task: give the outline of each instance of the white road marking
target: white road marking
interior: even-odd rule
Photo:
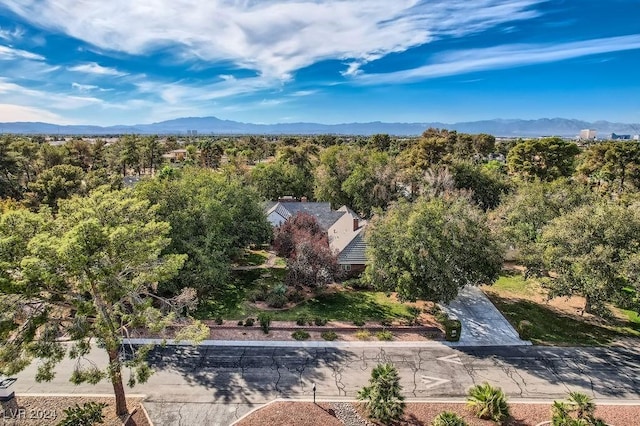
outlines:
[[[446,356],[437,358],[437,360],[450,363],[461,365],[463,365],[462,361],[460,359],[458,354],[453,354]]]
[[[427,376],[423,375],[421,378],[422,382],[426,385],[425,388],[428,389],[441,385],[445,383],[450,382],[450,380],[435,377]]]

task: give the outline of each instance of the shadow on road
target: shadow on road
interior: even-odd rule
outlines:
[[[473,378],[474,359],[485,362],[489,359],[519,386],[523,394],[511,396],[536,397],[536,385],[533,381],[550,385],[557,385],[559,390],[563,388],[567,391],[580,390],[601,398],[640,397],[640,351],[636,348],[613,347],[609,348],[596,348],[592,347],[574,348],[532,346],[524,347],[458,347],[457,349],[472,358],[466,358],[465,367]]]
[[[255,402],[257,394],[268,400],[277,397],[298,396],[312,396],[312,383],[334,382],[343,365],[352,354],[331,348],[274,348],[244,347],[180,346],[158,347],[151,350],[148,357],[149,365],[156,371],[167,371],[179,373],[189,383],[203,387],[211,391],[215,400],[227,403],[242,401],[248,403]]]

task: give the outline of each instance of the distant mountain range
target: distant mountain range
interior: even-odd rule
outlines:
[[[198,135],[215,134],[319,134],[368,135],[380,133],[402,136],[419,135],[428,128],[444,128],[466,133],[484,133],[506,137],[530,137],[551,135],[569,137],[577,136],[581,129],[596,129],[599,137],[607,137],[610,133],[635,135],[640,133],[640,124],[613,123],[606,121],[589,122],[572,119],[557,118],[528,120],[514,119],[500,119],[453,123],[430,122],[420,123],[386,123],[380,122],[333,124],[305,123],[252,124],[220,119],[213,117],[188,117],[154,123],[128,126],[122,125],[104,127],[89,125],[59,125],[37,122],[24,122],[0,123],[0,133],[27,134],[103,135],[112,134],[185,134],[189,131],[197,131]]]

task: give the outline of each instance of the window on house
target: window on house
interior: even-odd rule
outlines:
[[[349,264],[342,264],[341,267],[343,271],[351,271],[351,265]]]

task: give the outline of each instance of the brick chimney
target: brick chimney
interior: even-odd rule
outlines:
[[[356,217],[354,217],[353,220],[353,231],[356,231],[358,229],[359,225],[359,219]]]

